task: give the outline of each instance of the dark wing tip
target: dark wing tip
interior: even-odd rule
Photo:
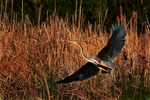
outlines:
[[[53,85],[57,83],[55,83],[47,83],[47,85]]]

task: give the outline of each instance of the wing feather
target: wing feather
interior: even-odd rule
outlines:
[[[116,25],[117,27],[117,25],[115,24],[115,29],[113,25],[113,33],[108,41],[106,46],[97,54],[95,58],[98,59],[104,60],[107,64],[107,66],[109,61],[109,64],[109,65],[113,65],[113,62],[110,61],[109,60],[113,59],[118,56],[121,51],[121,50],[125,43],[125,37],[126,33],[124,25],[119,26],[119,23],[117,28]],[[110,66],[111,67],[113,68],[113,66]]]
[[[97,74],[99,72],[99,68],[95,65],[92,63],[89,62],[84,65],[82,67],[72,74],[54,83],[48,85],[51,85],[59,83],[67,83],[75,81],[81,81],[86,79]]]

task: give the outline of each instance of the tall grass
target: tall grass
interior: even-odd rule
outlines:
[[[126,42],[124,47],[121,53],[118,57],[114,59],[115,65],[115,74],[116,78],[113,82],[111,74],[99,74],[95,76],[81,82],[74,82],[66,84],[61,84],[50,86],[47,85],[47,82],[51,83],[63,78],[64,77],[75,71],[83,65],[86,61],[81,57],[80,53],[79,48],[75,45],[70,44],[63,41],[64,38],[73,40],[77,40],[83,45],[84,49],[84,53],[89,56],[97,54],[106,44],[108,39],[109,35],[103,27],[99,27],[95,25],[93,30],[90,22],[88,27],[84,29],[81,28],[80,21],[78,26],[73,26],[77,24],[73,24],[71,26],[68,20],[64,20],[54,15],[48,16],[47,21],[42,23],[38,25],[38,27],[32,25],[27,15],[23,24],[17,23],[14,18],[12,26],[7,15],[3,16],[0,22],[0,88],[0,95],[1,99],[58,99],[70,99],[76,100],[83,99],[81,100],[88,99],[98,99],[96,100],[105,99],[146,99],[150,98],[149,94],[150,92],[150,50],[150,39],[149,28],[148,24],[145,28],[145,32],[138,37],[137,28],[137,18],[133,12],[133,18],[130,23],[126,28],[127,33],[126,38]],[[120,17],[121,18],[117,17],[119,22],[121,21],[124,25],[127,25],[125,15],[120,11]],[[76,16],[75,21],[76,23]]]

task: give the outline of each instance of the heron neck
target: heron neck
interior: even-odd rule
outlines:
[[[88,57],[83,54],[83,49],[80,43],[78,41],[77,45],[80,47],[81,51],[81,54],[84,59],[90,62],[92,61],[88,58]]]

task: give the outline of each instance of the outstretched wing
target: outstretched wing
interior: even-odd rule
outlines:
[[[54,83],[50,84],[51,85],[59,83],[67,83],[75,81],[81,81],[86,79],[97,74],[99,72],[99,68],[95,65],[92,63],[89,62],[84,65],[82,67],[72,74]]]
[[[118,56],[121,51],[121,50],[125,43],[125,37],[126,33],[124,25],[122,25],[118,27],[117,28],[115,24],[115,29],[113,26],[113,32],[108,42],[107,41],[107,45],[97,54],[95,58],[98,59],[102,60],[107,63],[111,65],[110,67],[113,67],[113,62],[108,61],[112,59],[113,59],[117,56]]]

